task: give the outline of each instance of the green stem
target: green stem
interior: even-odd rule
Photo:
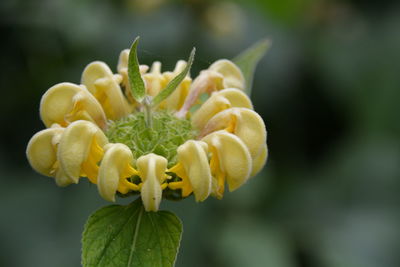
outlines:
[[[151,102],[151,98],[149,96],[145,96],[142,103],[144,107],[144,113],[145,117],[146,125],[148,128],[152,128],[152,113]]]

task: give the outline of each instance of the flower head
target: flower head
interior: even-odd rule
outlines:
[[[135,97],[136,84],[131,82],[130,69],[130,50],[123,50],[120,56],[116,74],[103,62],[97,61],[89,64],[82,73],[82,84],[60,83],[48,89],[43,96],[40,105],[41,119],[47,128],[34,135],[29,142],[27,149],[27,157],[32,167],[41,174],[55,178],[57,185],[64,186],[79,182],[80,178],[87,177],[90,182],[97,185],[99,193],[107,201],[115,201],[115,195],[126,196],[133,194],[140,194],[146,211],[157,211],[162,198],[181,199],[193,194],[196,201],[203,201],[211,195],[220,199],[224,195],[226,182],[230,191],[234,191],[263,168],[267,158],[266,131],[263,120],[254,110],[250,99],[244,92],[245,82],[242,72],[234,63],[226,59],[218,60],[192,80],[188,73],[192,61],[178,61],[173,71],[161,72],[161,62],[154,62],[151,68],[144,65],[137,65],[137,76],[143,84],[146,96],[143,100]],[[209,96],[205,101],[201,101],[204,95]]]

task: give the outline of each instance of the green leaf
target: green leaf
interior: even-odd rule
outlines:
[[[246,90],[248,95],[250,95],[252,86],[253,79],[256,67],[258,63],[265,54],[271,45],[271,41],[267,39],[259,41],[241,53],[236,57],[232,60],[242,71],[246,81]]]
[[[165,267],[174,265],[180,242],[182,230],[182,224],[178,217],[169,211],[149,212],[145,211],[140,198],[126,206],[116,205],[112,205],[101,208],[89,217],[84,229],[82,241],[82,265],[85,267],[91,266],[102,267],[122,266],[126,267],[139,266]]]
[[[153,99],[152,106],[156,106],[173,93],[179,85],[184,79],[190,70],[192,64],[194,59],[196,49],[194,48],[193,48],[189,57],[188,61],[184,70],[171,80],[164,89],[160,91],[160,93]]]
[[[137,46],[139,41],[139,37],[137,37],[134,41],[131,47],[129,55],[128,64],[128,76],[130,85],[132,92],[132,94],[136,101],[141,102],[145,96],[146,91],[145,90],[145,86],[143,81],[141,77],[137,55]]]

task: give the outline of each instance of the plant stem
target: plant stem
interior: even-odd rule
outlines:
[[[151,102],[151,98],[149,96],[145,96],[142,103],[144,108],[144,113],[145,117],[146,125],[148,128],[152,128],[152,113]]]

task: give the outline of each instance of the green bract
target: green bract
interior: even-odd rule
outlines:
[[[238,65],[241,70],[242,71],[246,81],[247,94],[251,96],[252,83],[256,67],[258,63],[263,57],[270,47],[272,42],[268,39],[264,39],[259,41],[244,51],[232,60],[233,62]]]
[[[133,43],[131,47],[129,55],[128,68],[128,73],[129,81],[132,92],[132,94],[136,101],[141,102],[144,98],[146,94],[145,89],[146,91],[145,86],[140,74],[139,68],[139,64],[137,56],[137,46],[139,41],[139,37],[137,37]]]
[[[157,106],[159,104],[170,95],[171,95],[187,75],[189,72],[194,59],[195,52],[195,48],[193,48],[189,57],[188,62],[186,66],[182,72],[180,73],[173,79],[167,84],[166,88],[161,91],[154,99],[152,104],[153,106]]]

